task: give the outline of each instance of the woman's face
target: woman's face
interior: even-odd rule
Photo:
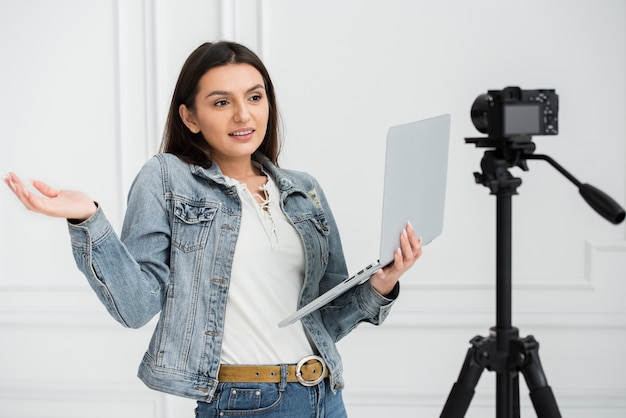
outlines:
[[[235,162],[242,159],[249,159],[253,152],[259,148],[266,134],[269,115],[269,104],[262,75],[250,64],[230,64],[210,69],[200,78],[198,94],[195,99],[195,109],[192,111],[182,104],[179,109],[180,115],[187,127],[194,133],[201,133],[210,146],[213,159],[217,162]]]

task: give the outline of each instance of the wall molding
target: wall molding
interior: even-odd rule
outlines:
[[[128,405],[134,405],[149,413],[152,418],[166,418],[166,399],[164,395],[141,386],[116,382],[104,384],[99,382],[67,383],[56,381],[48,386],[38,381],[0,381],[0,406],[4,403],[22,403],[26,405],[33,405],[37,403],[54,401],[56,405],[61,405],[65,402],[71,404],[81,404],[88,409],[90,403],[95,407],[117,403],[122,403],[121,407],[128,410]],[[45,410],[49,412],[51,417],[58,417],[58,411],[47,409],[39,409],[39,411]],[[84,410],[78,415],[66,415],[69,416],[82,417],[89,415]],[[43,418],[48,415],[36,415]],[[63,413],[70,414],[65,409]],[[25,410],[25,416],[30,416]]]
[[[0,381],[0,404],[4,401],[38,402],[50,400],[99,404],[114,401],[141,405],[146,404],[154,414],[154,418],[162,418],[166,416],[167,400],[165,395],[140,386],[124,383],[99,383],[79,384],[56,382],[52,385],[45,385],[40,382],[30,382]],[[411,390],[403,388],[387,388],[365,389],[349,385],[344,392],[344,399],[348,408],[365,408],[386,411],[402,409],[408,412],[422,408],[443,408],[448,392],[428,390]],[[583,409],[596,412],[622,410],[626,413],[626,395],[619,390],[598,388],[590,391],[564,390],[559,389],[555,396],[561,412],[570,409]],[[473,408],[490,409],[495,407],[495,396],[493,388],[478,388],[470,406],[470,413]],[[526,388],[523,384],[520,388],[520,402],[522,408],[532,408]]]
[[[535,329],[573,328],[580,329],[626,329],[626,312],[585,312],[559,311],[557,312],[513,312],[513,324],[521,328],[531,327]],[[495,312],[415,312],[395,311],[386,320],[383,327],[396,329],[415,328],[419,329],[428,328],[471,328],[482,327],[486,330],[496,323]]]
[[[264,58],[264,11],[264,4],[263,0],[220,0],[220,11],[221,35],[222,39],[235,41],[243,44],[247,46],[257,53],[262,58]]]
[[[516,277],[513,272],[513,286],[514,290],[535,291],[593,291],[597,290],[598,279],[596,271],[599,257],[613,256],[619,260],[626,260],[626,240],[621,241],[585,241],[584,262],[583,270],[580,276],[564,278],[542,277]],[[488,290],[492,291],[495,287],[495,265],[494,267],[492,284],[477,280],[439,280],[435,281],[419,280],[413,280],[403,285],[407,289],[424,291],[427,290],[447,290],[451,291],[460,290]]]
[[[343,396],[347,405],[356,407],[379,408],[383,411],[401,407],[407,409],[416,409],[420,407],[443,408],[448,394],[437,393],[430,391],[411,391],[404,389],[387,389],[379,388],[371,390],[357,388],[351,389],[349,385],[344,392]],[[598,412],[605,410],[609,411],[620,410],[626,411],[626,397],[623,392],[613,389],[601,390],[598,389],[591,391],[559,390],[555,397],[561,413],[566,409],[586,409]],[[488,408],[495,408],[495,389],[483,390],[479,388],[472,401],[469,412],[473,407]],[[521,407],[532,408],[526,388],[522,383],[520,390],[520,401]]]
[[[156,43],[155,0],[145,0],[134,2],[115,0],[114,32],[115,36],[117,99],[117,124],[118,184],[119,190],[118,203],[119,219],[123,219],[127,193],[140,165],[150,157],[155,139],[161,137],[157,125],[156,90]]]
[[[5,284],[0,286],[0,295],[11,303],[0,304],[0,324],[5,326],[53,324],[68,326],[117,326],[97,299],[85,281],[75,285],[42,286],[35,283]],[[610,308],[594,305],[591,312],[587,306],[586,311],[575,310],[575,306],[569,307],[550,307],[541,311],[513,311],[514,322],[517,326],[539,328],[626,329],[626,310],[615,306],[608,311],[601,310]],[[620,290],[610,286],[599,289],[603,276],[615,264],[620,272],[622,260],[626,260],[626,241],[613,242],[588,243],[585,276],[574,283],[549,280],[544,283],[514,283],[514,291],[588,292],[591,297],[596,291],[613,292]],[[451,311],[397,310],[386,320],[385,327],[394,328],[441,328],[488,327],[495,322],[495,313],[491,311]],[[417,283],[413,281],[405,284],[404,291],[435,292],[474,291],[474,296],[483,297],[483,293],[493,294],[495,285],[488,285],[472,283]]]
[[[612,256],[617,260],[626,260],[626,241],[585,242],[585,262],[583,274],[579,277],[566,278],[536,277],[532,279],[513,277],[513,290],[533,291],[537,290],[542,291],[550,290],[559,291],[596,291],[598,280],[596,271],[600,257]],[[494,270],[494,281],[488,283],[475,280],[432,280],[422,279],[403,282],[403,288],[408,290],[431,291],[454,291],[458,290],[465,291],[485,291],[492,292],[495,287],[495,267]],[[85,284],[69,284],[69,281],[52,287],[47,281],[45,285],[35,282],[29,282],[21,280],[18,284],[11,284],[9,280],[5,280],[4,284],[0,284],[0,291],[15,292],[35,289],[45,291],[82,291],[86,289]]]
[[[72,295],[83,294],[93,300],[92,306],[76,308],[49,306],[40,308],[27,306],[21,307],[0,307],[0,326],[30,326],[57,325],[69,327],[91,327],[95,326],[116,328],[120,326],[96,300],[91,294],[91,289],[82,287],[72,290]],[[514,325],[522,328],[531,327],[535,329],[571,328],[582,329],[626,329],[626,312],[582,312],[561,310],[549,312],[513,312]],[[396,311],[384,323],[383,328],[390,329],[473,328],[483,328],[487,329],[495,323],[495,312],[488,311],[472,312]],[[8,286],[0,286],[0,293],[11,299],[11,292],[25,292],[24,288],[12,289]],[[58,300],[60,289],[47,290],[43,299]],[[362,331],[371,327],[360,327]]]

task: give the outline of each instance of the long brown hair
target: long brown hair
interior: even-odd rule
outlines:
[[[269,115],[266,136],[258,149],[277,166],[281,146],[279,125],[280,121],[273,84],[268,72],[260,58],[248,48],[240,44],[226,41],[221,41],[214,43],[204,43],[189,55],[183,66],[176,84],[167,118],[160,151],[176,155],[185,162],[206,167],[211,165],[211,153],[209,145],[200,133],[194,134],[186,127],[179,114],[180,105],[184,104],[190,110],[195,110],[195,99],[199,89],[200,78],[208,71],[213,68],[230,64],[249,64],[259,71],[264,81],[269,105]]]

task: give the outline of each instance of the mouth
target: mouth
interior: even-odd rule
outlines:
[[[229,133],[228,135],[232,137],[247,137],[253,134],[256,131],[253,129],[241,129],[243,130],[239,130]]]

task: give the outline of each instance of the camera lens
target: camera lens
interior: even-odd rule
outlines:
[[[478,96],[475,100],[471,108],[471,118],[473,123],[477,130],[483,133],[487,133],[488,129],[488,110],[493,104],[493,97],[489,94],[485,93]]]

